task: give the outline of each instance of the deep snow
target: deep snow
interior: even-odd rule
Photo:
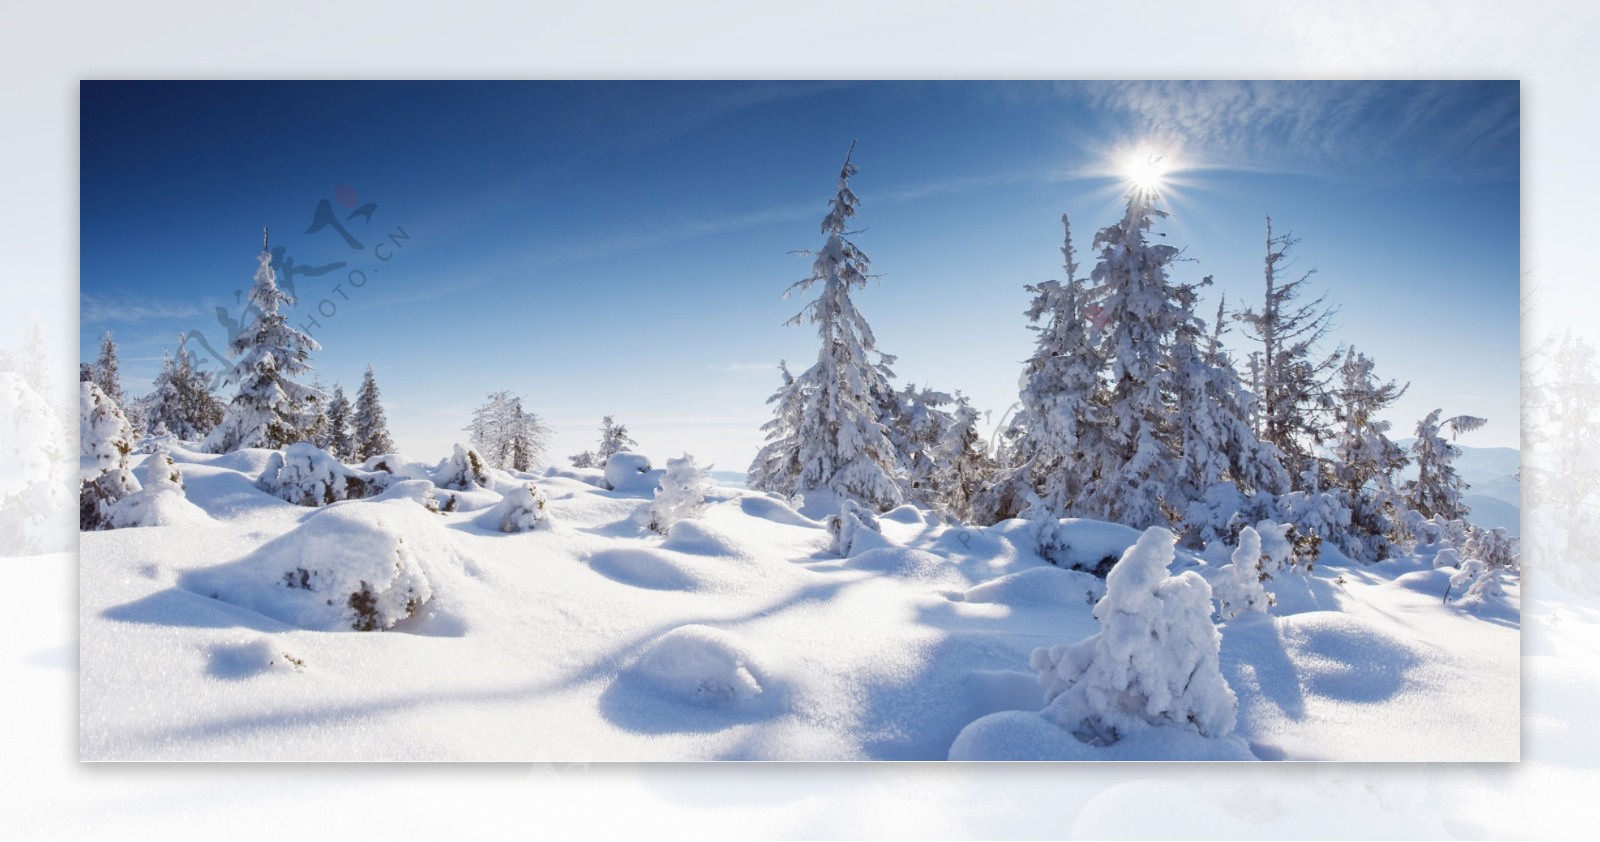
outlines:
[[[837,501],[810,499],[800,511],[773,497],[719,484],[701,515],[674,523],[665,537],[649,530],[652,486],[637,482],[609,491],[602,472],[568,469],[514,477],[495,472],[487,488],[433,492],[454,511],[429,513],[414,462],[382,497],[305,509],[256,486],[273,453],[256,449],[217,457],[174,447],[189,497],[209,518],[178,525],[84,533],[81,548],[81,757],[88,759],[461,759],[493,760],[924,759],[966,758],[1159,759],[1516,760],[1519,752],[1518,576],[1505,578],[1505,597],[1474,607],[1442,600],[1452,571],[1421,558],[1364,566],[1326,555],[1311,577],[1286,572],[1267,585],[1278,601],[1269,614],[1249,613],[1221,625],[1220,671],[1239,701],[1235,742],[1148,732],[1106,748],[1083,744],[1039,716],[1046,695],[1029,663],[1033,649],[1080,642],[1101,630],[1092,612],[1104,581],[1051,566],[1032,552],[1031,525],[1011,520],[986,528],[952,526],[907,505],[877,517],[877,530],[858,530],[851,557],[835,556],[826,520]],[[1114,524],[1065,522],[1062,534],[1087,555],[1121,554],[1140,534]],[[531,480],[545,499],[546,520],[530,531],[502,532],[496,506]],[[1170,569],[1217,581],[1224,569],[1180,550]],[[321,569],[360,580],[329,589],[293,587]],[[380,618],[381,633],[348,629],[359,607]],[[362,582],[373,590],[372,601],[333,598]]]

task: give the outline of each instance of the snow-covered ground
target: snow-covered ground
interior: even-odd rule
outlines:
[[[1101,630],[1092,610],[1105,582],[1050,565],[1029,550],[1023,521],[966,529],[907,506],[879,516],[882,533],[858,532],[848,558],[833,552],[824,499],[797,510],[768,495],[719,485],[704,512],[661,535],[648,529],[657,470],[607,491],[600,471],[567,470],[534,476],[549,519],[526,532],[502,533],[498,503],[527,482],[496,472],[486,489],[431,491],[446,512],[428,512],[420,483],[399,484],[378,498],[307,509],[257,488],[272,451],[210,456],[174,448],[189,496],[209,521],[84,533],[81,544],[80,754],[83,759],[470,759],[483,760],[946,759],[961,736],[961,758],[1154,759],[1217,756],[1159,739],[1090,748],[1041,717],[1045,692],[1029,662],[1034,649],[1077,642]],[[1519,751],[1519,578],[1507,577],[1505,598],[1472,608],[1443,598],[1452,573],[1425,558],[1363,566],[1328,555],[1310,577],[1285,572],[1269,583],[1277,607],[1221,624],[1220,669],[1239,701],[1236,735],[1256,759],[1517,760]],[[1076,522],[1066,527],[1076,551],[1118,557],[1140,534],[1111,524]],[[1215,580],[1221,569],[1181,549],[1171,567]],[[400,616],[388,632],[354,632],[350,618]]]

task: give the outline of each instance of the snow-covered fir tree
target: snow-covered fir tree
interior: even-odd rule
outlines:
[[[1234,316],[1248,327],[1249,336],[1261,346],[1255,368],[1255,392],[1260,402],[1258,435],[1279,450],[1295,490],[1304,490],[1320,484],[1316,449],[1326,442],[1330,428],[1327,417],[1333,404],[1329,383],[1341,355],[1339,351],[1324,354],[1318,347],[1330,329],[1333,311],[1324,305],[1325,296],[1300,304],[1303,287],[1316,271],[1311,269],[1290,282],[1279,276],[1292,265],[1286,254],[1298,241],[1288,234],[1274,235],[1270,216],[1266,221],[1265,292],[1261,310],[1247,309]]]
[[[808,395],[804,390],[795,387],[795,379],[784,360],[779,362],[782,386],[766,401],[775,406],[774,417],[762,425],[761,429],[765,435],[765,443],[747,471],[747,486],[755,490],[780,493],[786,497],[795,494],[801,473],[799,432]]]
[[[1152,218],[1166,218],[1166,212],[1156,207],[1157,191],[1138,185],[1129,191],[1124,219],[1099,231],[1093,244],[1100,254],[1090,278],[1095,285],[1091,292],[1106,322],[1102,353],[1110,360],[1109,384],[1103,425],[1095,446],[1085,451],[1090,463],[1078,508],[1085,515],[1141,528],[1170,522],[1175,509],[1185,504],[1174,484],[1181,455],[1175,440],[1170,393],[1173,387],[1169,350],[1175,333],[1188,319],[1178,289],[1168,281],[1167,268],[1180,252],[1176,247],[1149,241]]]
[[[278,284],[264,237],[254,281],[247,298],[249,306],[247,319],[228,346],[238,360],[224,381],[239,387],[221,422],[207,437],[203,446],[208,452],[223,453],[250,447],[280,448],[301,439],[307,424],[303,411],[315,390],[293,379],[309,372],[310,352],[321,349],[314,339],[291,324],[281,308],[294,300]]]
[[[196,441],[204,439],[222,420],[225,409],[209,389],[210,374],[197,368],[181,337],[176,356],[166,353],[148,402],[146,423],[151,431],[163,431],[181,440]]]
[[[708,469],[703,469],[698,466],[693,456],[686,453],[681,458],[668,460],[650,509],[651,518],[649,528],[661,534],[667,534],[674,523],[697,516],[706,507],[706,499],[712,489],[707,473]]]
[[[357,397],[353,420],[355,457],[349,461],[363,461],[374,456],[394,452],[395,446],[388,431],[385,413],[381,403],[381,393],[376,383],[373,368],[369,365],[366,369]]]
[[[1418,423],[1410,454],[1418,469],[1418,477],[1405,483],[1404,498],[1407,505],[1425,517],[1459,521],[1471,511],[1461,498],[1468,485],[1451,464],[1462,453],[1458,447],[1442,435],[1447,429],[1452,437],[1481,428],[1487,422],[1484,418],[1462,415],[1441,421],[1442,409],[1436,409]]]
[[[631,438],[625,425],[615,423],[612,415],[603,416],[599,445],[595,453],[594,460],[599,466],[603,466],[610,457],[616,453],[630,450],[639,444]]]
[[[905,499],[938,509],[943,486],[945,466],[940,464],[938,449],[946,434],[955,423],[955,417],[944,408],[954,403],[954,398],[946,393],[909,383],[895,397],[896,408],[887,417],[893,421],[890,438],[896,443]]]
[[[574,468],[594,468],[598,466],[595,453],[591,450],[585,450],[584,452],[567,457]]]
[[[804,396],[796,434],[799,447],[800,474],[796,482],[796,491],[826,490],[863,501],[885,511],[904,499],[897,478],[897,453],[881,420],[883,395],[894,393],[881,367],[868,357],[878,349],[871,329],[851,298],[852,290],[864,287],[869,279],[869,258],[850,240],[850,221],[857,216],[858,199],[847,183],[858,170],[848,153],[839,175],[836,193],[820,226],[826,242],[814,255],[811,274],[792,285],[786,294],[803,293],[820,284],[820,294],[787,323],[793,325],[808,323],[816,325],[821,344],[817,362],[786,387]],[[775,402],[782,408],[789,402],[786,397]]]
[[[319,377],[312,382],[312,393],[308,396],[301,415],[305,420],[305,427],[301,435],[301,440],[312,443],[316,448],[326,451],[330,450],[332,437],[332,427],[328,416],[327,405],[329,398]]]
[[[959,522],[968,523],[973,521],[973,502],[984,487],[993,481],[993,465],[986,444],[976,428],[980,413],[971,405],[969,399],[958,391],[955,395],[950,423],[933,449],[934,476],[931,501],[934,506]]]
[[[1403,395],[1410,385],[1400,386],[1394,381],[1380,382],[1373,373],[1374,362],[1351,346],[1347,351],[1340,368],[1335,415],[1336,424],[1331,445],[1331,488],[1341,494],[1352,514],[1351,531],[1341,543],[1346,556],[1372,562],[1389,556],[1391,537],[1397,532],[1401,504],[1394,478],[1410,461],[1403,448],[1388,438],[1391,423],[1377,417]]]
[[[120,409],[125,404],[126,400],[120,381],[118,348],[111,330],[103,333],[97,359],[92,368],[92,379],[103,394],[110,399]]]
[[[355,442],[353,427],[353,408],[340,384],[336,384],[327,408],[328,430],[328,443],[325,449],[340,459],[355,461],[359,454]]]
[[[522,399],[506,390],[489,394],[487,402],[475,411],[472,423],[467,429],[471,432],[471,445],[492,467],[520,471],[530,471],[542,461],[550,431],[535,414],[524,410]]]
[[[107,530],[114,526],[113,508],[117,502],[142,489],[132,473],[130,459],[134,442],[133,430],[122,410],[94,382],[80,383],[80,530]]]

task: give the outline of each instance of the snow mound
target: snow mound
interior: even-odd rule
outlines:
[[[948,758],[953,761],[1247,761],[1256,759],[1243,739],[1235,736],[1218,739],[1207,738],[1187,729],[1155,728],[1128,736],[1109,746],[1097,746],[1082,742],[1037,713],[1017,711],[1006,711],[982,717],[964,728],[952,743]]]
[[[170,526],[196,526],[211,525],[216,522],[202,509],[187,499],[182,491],[145,489],[123,498],[112,505],[110,512],[111,524],[116,528]]]
[[[629,452],[618,452],[608,457],[604,470],[606,489],[628,493],[642,492],[652,495],[660,480],[661,472],[653,472],[650,460],[641,454]]]
[[[915,525],[925,525],[923,513],[912,504],[903,504],[879,516],[881,519],[893,521],[899,523]]]
[[[1002,576],[975,586],[965,592],[964,601],[974,603],[992,603],[1016,607],[1055,606],[1093,604],[1105,594],[1105,581],[1087,573],[1050,566],[1034,568]]]
[[[654,642],[632,667],[633,674],[643,683],[684,702],[711,707],[724,707],[754,700],[763,692],[764,671],[741,640],[731,633],[705,625],[693,624],[675,628]]]
[[[712,531],[700,522],[689,520],[675,522],[671,527],[666,538],[661,544],[661,548],[692,555],[737,558],[744,558],[748,554],[726,536]]]
[[[394,477],[387,472],[369,472],[350,469],[329,453],[308,442],[298,442],[285,447],[280,456],[269,461],[259,480],[260,486],[281,499],[297,505],[315,507],[328,505],[339,501],[373,496],[387,487]]]
[[[699,580],[671,557],[659,551],[643,548],[617,548],[599,551],[589,558],[589,565],[597,573],[621,584],[652,590],[695,590],[699,584]]]
[[[262,637],[253,640],[213,645],[207,649],[207,674],[214,678],[231,681],[245,680],[269,672],[291,673],[304,669],[305,661],[284,650],[282,646],[270,638]]]
[[[846,561],[844,565],[852,569],[881,573],[935,584],[965,587],[969,583],[955,566],[942,557],[926,551],[901,547],[881,547],[860,552]]]
[[[740,509],[745,515],[781,524],[806,527],[816,527],[822,524],[805,516],[783,501],[770,496],[744,496],[739,499]]]
[[[435,487],[431,481],[426,479],[399,479],[383,491],[370,499],[374,501],[395,500],[405,500],[420,506],[429,511],[437,513],[440,509],[440,503],[435,492]]]
[[[1118,524],[1077,518],[1068,518],[1059,520],[1052,530],[1046,523],[1044,532],[1039,536],[1040,555],[1062,568],[1088,571],[1104,576],[1128,548],[1133,546],[1140,538],[1139,530]]]
[[[270,542],[239,562],[194,571],[179,579],[183,589],[249,609],[293,626],[315,630],[387,630],[419,614],[439,593],[446,580],[463,569],[463,561],[437,517],[407,501],[395,500],[329,507],[310,515],[298,528]]]

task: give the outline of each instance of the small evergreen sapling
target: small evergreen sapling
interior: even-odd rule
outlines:
[[[668,460],[650,510],[651,514],[650,529],[663,535],[667,534],[673,524],[681,520],[698,516],[705,509],[707,497],[712,491],[706,469],[699,468],[691,455],[685,454],[682,458]]]

